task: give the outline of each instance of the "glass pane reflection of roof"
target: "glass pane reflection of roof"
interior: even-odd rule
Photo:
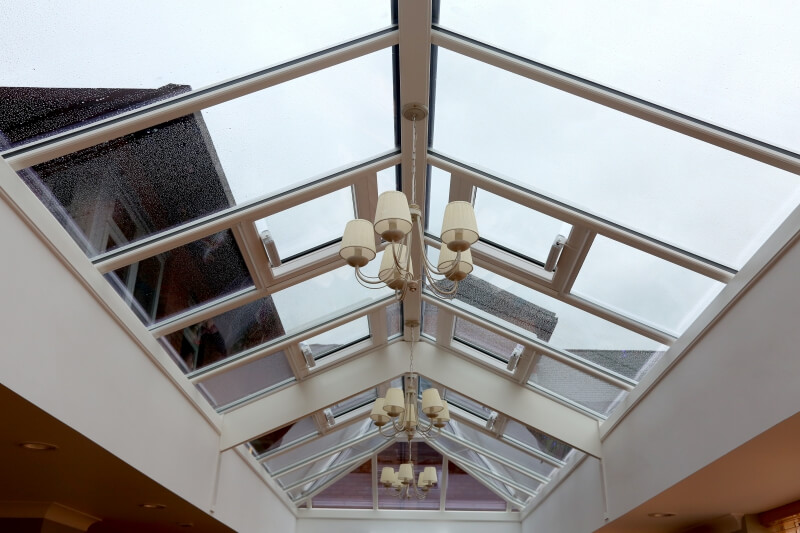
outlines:
[[[434,149],[503,176],[516,183],[717,262],[739,269],[800,201],[800,183],[795,175],[563,92],[441,48],[438,52]],[[481,109],[481,114],[464,113],[464,109]]]
[[[800,35],[792,21],[800,20],[800,5],[790,0],[761,3],[733,4],[724,0],[698,3],[691,0],[644,2],[597,3],[591,0],[560,3],[529,2],[524,0],[503,0],[488,2],[477,0],[442,0],[439,22],[444,26],[482,41],[701,119],[795,151],[800,151],[800,109],[794,105],[800,80],[800,68],[796,60],[796,52],[800,47]]]
[[[14,24],[9,23],[0,36],[0,50],[14,51],[4,55],[1,86],[79,88],[114,87],[132,89],[163,86],[170,83],[186,84],[198,88],[258,70],[388,27],[391,23],[389,1],[349,0],[333,3],[323,0],[244,2],[224,6],[211,0],[197,0],[188,11],[182,4],[165,4],[156,0],[115,4],[114,9],[96,9],[92,3],[56,2],[56,6],[21,0],[4,2],[4,11],[14,14]],[[48,110],[43,106],[41,113],[46,116]],[[198,31],[202,31],[204,37],[198,40]]]
[[[307,340],[302,342],[310,348],[314,359],[318,359],[335,352],[344,347],[361,340],[369,338],[370,334],[369,325],[369,321],[367,317],[362,317],[330,330]]]

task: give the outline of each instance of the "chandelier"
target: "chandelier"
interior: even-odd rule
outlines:
[[[400,388],[389,388],[385,397],[375,399],[370,417],[384,437],[393,438],[404,432],[408,443],[408,462],[401,464],[397,472],[392,467],[383,467],[380,482],[386,489],[393,488],[397,497],[403,499],[424,499],[431,488],[437,486],[438,480],[435,467],[425,467],[415,478],[413,461],[411,455],[411,443],[414,438],[420,436],[429,438],[435,436],[450,420],[449,411],[446,401],[442,400],[436,387],[423,390],[420,407],[417,392],[418,377],[413,371],[413,352],[414,344],[412,340],[410,354],[410,371],[405,377],[405,392]],[[417,415],[421,411],[425,418],[421,418]]]
[[[433,264],[427,259],[423,231],[425,224],[416,197],[416,120],[427,118],[427,107],[420,104],[408,104],[403,109],[403,116],[412,122],[412,150],[411,205],[402,191],[386,191],[379,196],[373,224],[363,218],[347,222],[340,248],[340,255],[350,266],[354,267],[357,280],[367,288],[379,288],[386,286],[394,290],[397,300],[403,300],[408,292],[417,292],[423,278],[433,293],[442,298],[451,298],[456,292],[459,283],[473,270],[470,246],[480,239],[472,203],[463,201],[450,202],[445,209],[440,237],[442,242],[437,263]],[[384,251],[377,277],[367,276],[360,270],[376,257],[375,233],[388,243]],[[419,267],[421,273],[416,277],[411,258],[413,242],[416,238],[421,263]],[[443,276],[437,280],[433,275]]]

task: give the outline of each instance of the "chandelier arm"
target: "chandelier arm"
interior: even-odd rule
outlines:
[[[376,277],[368,276],[362,273],[360,267],[356,266],[355,270],[357,278],[366,283],[372,285],[384,284],[384,282],[380,280],[380,277]]]
[[[425,266],[429,271],[435,274],[447,277],[455,273],[459,267],[461,259],[461,251],[457,252],[455,259],[453,260],[453,264],[449,269],[442,271],[438,269],[438,266],[434,266],[427,257],[424,247],[424,234],[422,228],[422,224],[419,218],[415,217],[418,222],[416,226],[419,237],[420,244],[422,245],[422,255]]]
[[[385,433],[383,429],[383,428],[387,426],[385,424],[380,426],[379,427],[379,432],[383,437],[388,438],[394,438],[398,433],[398,432],[394,426],[393,424],[391,429],[395,430],[394,432],[389,434]]]
[[[440,286],[439,282],[444,280],[437,280],[431,276],[429,272],[426,269],[425,276],[429,283],[431,289],[438,295],[443,298],[452,298],[455,294],[457,290],[458,286],[458,281],[454,281],[453,287],[449,290],[444,289]]]

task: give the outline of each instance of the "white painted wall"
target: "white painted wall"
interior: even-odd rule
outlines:
[[[600,461],[592,457],[587,457],[556,489],[552,494],[548,495],[522,523],[522,533],[582,533],[592,531],[604,523],[604,505]]]
[[[296,533],[395,533],[401,531],[414,531],[423,530],[427,533],[520,533],[520,522],[502,522],[470,521],[466,520],[456,521],[415,521],[368,519],[338,519],[326,518],[322,519],[300,518],[297,521]],[[407,511],[411,514],[415,511]]]
[[[3,352],[0,356],[0,382],[196,506],[209,511],[213,500],[219,445],[219,432],[189,401],[154,362],[43,241],[11,208],[6,195],[23,202],[33,196],[0,158],[0,226],[3,238],[0,266],[0,335],[3,339]],[[225,454],[221,463],[218,497],[220,518],[242,532],[293,531],[293,519],[284,506],[237,455]],[[113,291],[51,216],[46,220],[50,237],[59,237],[73,259],[78,256],[79,271]],[[241,517],[236,514],[241,508],[250,508],[253,516]],[[131,312],[129,318],[144,331]]]

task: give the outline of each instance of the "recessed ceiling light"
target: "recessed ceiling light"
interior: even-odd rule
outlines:
[[[667,512],[663,513],[649,513],[648,516],[652,518],[666,518],[675,516],[675,513],[672,513]]]
[[[19,445],[27,450],[38,451],[53,451],[59,448],[56,445],[42,442],[35,442],[32,441],[28,442],[23,442]]]
[[[166,509],[166,505],[158,503],[143,503],[138,505],[141,507],[147,509],[158,509],[156,510]]]

